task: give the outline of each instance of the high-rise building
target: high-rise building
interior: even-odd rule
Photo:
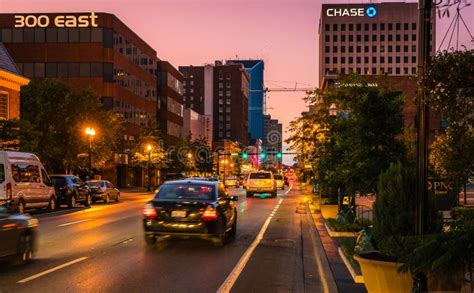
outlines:
[[[242,64],[223,63],[217,60],[214,65],[196,66],[182,66],[178,69],[183,73],[184,81],[184,89],[183,102],[185,106],[190,108],[203,115],[208,119],[207,128],[210,126],[208,121],[212,121],[212,135],[207,135],[212,141],[214,146],[221,145],[221,141],[236,141],[244,145],[248,145],[248,87],[249,79]]]
[[[248,113],[250,140],[260,139],[264,139],[264,75],[264,60],[228,60],[227,63],[242,64],[248,74],[250,80],[249,83],[249,104]]]
[[[264,130],[263,149],[268,152],[277,153],[282,151],[282,140],[283,128],[281,123],[276,119],[272,119],[271,115],[264,115]]]
[[[319,73],[320,85],[323,78],[351,72],[355,72],[361,75],[375,75],[379,74],[393,76],[405,76],[416,75],[417,68],[418,16],[418,3],[394,2],[390,3],[350,4],[322,4],[319,31]],[[434,53],[435,45],[435,13],[432,13],[431,41]]]

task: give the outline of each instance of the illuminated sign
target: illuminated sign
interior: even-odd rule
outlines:
[[[48,15],[15,15],[15,21],[14,28],[21,28],[26,27],[30,28],[37,27],[46,27],[50,25],[50,23],[54,24],[55,27],[63,28],[64,27],[72,28],[77,27],[98,27],[96,21],[98,17],[94,12],[91,12],[90,15],[58,15],[54,17],[51,21]]]
[[[359,17],[363,16],[374,17],[376,16],[377,12],[376,8],[372,6],[365,8],[328,8],[326,11],[326,16],[330,17],[343,16]]]

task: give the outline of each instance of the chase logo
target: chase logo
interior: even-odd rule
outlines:
[[[376,8],[372,6],[371,6],[367,8],[366,10],[366,14],[368,17],[372,17],[371,18],[376,16],[377,12]]]

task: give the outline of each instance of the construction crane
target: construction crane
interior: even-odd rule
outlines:
[[[271,88],[265,87],[264,89],[258,90],[249,90],[249,93],[256,92],[263,92],[264,96],[263,105],[264,110],[264,114],[267,114],[267,110],[273,110],[273,108],[271,107],[267,107],[267,101],[266,103],[267,97],[267,93],[270,92],[310,92],[315,90],[315,88],[298,88],[298,83],[295,83],[295,86],[291,88],[289,87]]]

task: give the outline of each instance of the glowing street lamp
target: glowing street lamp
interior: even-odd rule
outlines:
[[[91,180],[92,178],[91,179],[92,173],[92,162],[91,157],[92,147],[92,143],[93,139],[96,134],[96,133],[95,129],[91,127],[87,127],[85,130],[85,134],[89,137],[89,175]]]

